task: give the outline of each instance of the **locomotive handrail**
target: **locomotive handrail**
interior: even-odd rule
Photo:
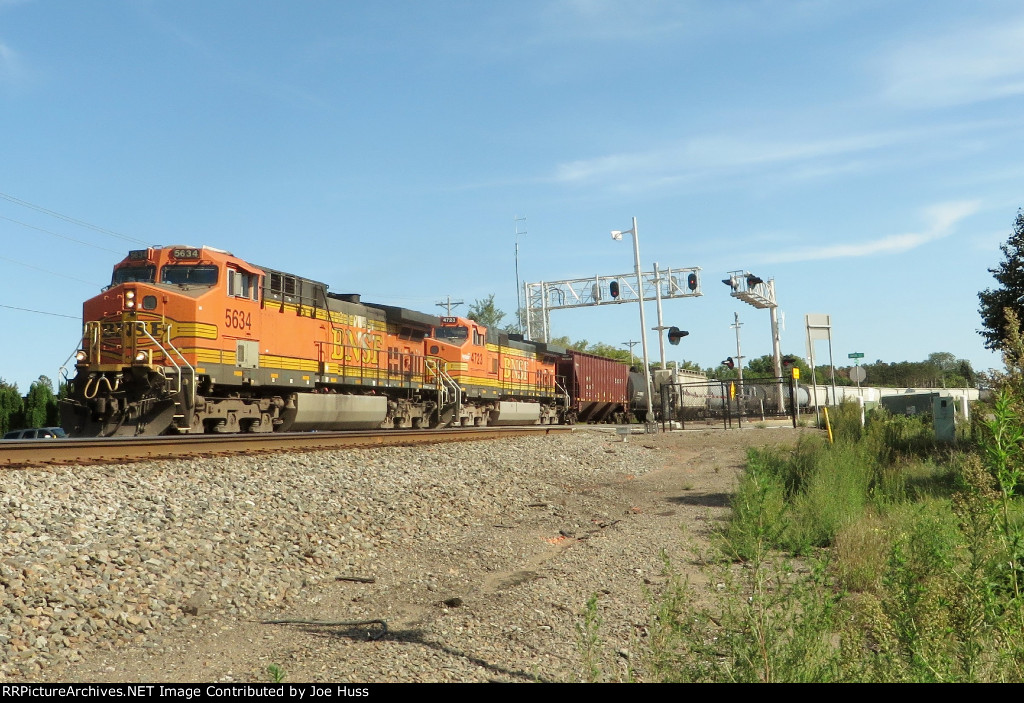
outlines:
[[[163,354],[166,360],[175,367],[177,379],[177,387],[172,392],[176,394],[181,391],[182,381],[182,366],[175,362],[168,350],[146,328],[146,323],[137,321],[132,324],[136,329],[141,331]],[[192,381],[189,392],[190,409],[195,407],[197,375],[195,369],[171,341],[172,324],[168,322],[165,329],[166,338],[166,344],[178,357],[191,374]]]
[[[99,323],[95,322],[87,322],[84,327],[83,334],[75,348],[59,368],[58,373],[65,384],[69,383],[67,369],[67,365],[70,360],[78,354],[79,350],[87,347],[88,358],[91,360],[94,346],[98,355],[99,339]],[[94,332],[95,334],[90,335],[90,331]],[[95,336],[95,340],[91,339]]]
[[[438,423],[441,424],[441,415],[443,408],[448,402],[450,396],[454,396],[454,418],[459,418],[461,414],[461,390],[457,382],[447,372],[446,365],[442,367],[436,359],[425,358],[424,362],[427,370],[433,373],[438,382]]]
[[[562,407],[568,411],[570,404],[570,395],[564,383],[566,377],[556,376],[555,379],[555,387],[556,391],[560,391],[562,396]]]

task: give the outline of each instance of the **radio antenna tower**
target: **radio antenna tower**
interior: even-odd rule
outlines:
[[[514,216],[515,236],[515,263],[516,285],[516,293],[517,307],[516,311],[517,323],[520,327],[524,327],[524,322],[522,292],[520,283],[519,266],[518,260],[519,258],[519,248],[518,237],[521,235],[525,236],[527,232],[524,228],[523,232],[519,230],[519,223],[527,220],[526,216]]]

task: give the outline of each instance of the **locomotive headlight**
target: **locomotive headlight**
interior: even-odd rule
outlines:
[[[88,354],[83,350],[79,350],[76,354],[76,360],[79,362],[84,362],[88,359]]]
[[[125,307],[130,309],[135,307],[136,304],[134,300],[136,296],[135,291],[131,290],[127,290],[124,295],[125,301]]]
[[[140,351],[136,353],[134,358],[136,363],[141,363],[147,361],[148,357],[148,351]]]

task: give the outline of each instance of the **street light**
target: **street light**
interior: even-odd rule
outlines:
[[[616,230],[611,231],[611,237],[615,240],[622,240],[624,234],[631,234],[633,238],[633,244],[637,284],[638,302],[640,311],[641,341],[643,360],[643,374],[645,381],[645,394],[647,410],[645,424],[652,422],[654,417],[652,397],[652,385],[650,381],[650,367],[647,342],[643,287],[640,262],[637,221],[633,216],[631,230],[624,231]]]

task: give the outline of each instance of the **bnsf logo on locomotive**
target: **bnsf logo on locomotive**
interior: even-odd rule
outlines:
[[[379,352],[383,347],[383,339],[381,335],[368,332],[359,332],[349,329],[333,329],[333,346],[331,354],[332,360],[375,365],[379,363]]]
[[[524,381],[528,380],[529,373],[529,367],[528,362],[524,359],[515,359],[506,356],[503,360],[504,372],[504,378],[507,380]]]
[[[139,332],[138,328],[144,325],[147,332],[154,337],[160,338],[167,329],[168,325],[158,321],[151,321],[147,322],[139,321],[126,323],[122,322],[106,322],[101,324],[101,333],[103,337],[121,337],[125,335],[130,337]]]

